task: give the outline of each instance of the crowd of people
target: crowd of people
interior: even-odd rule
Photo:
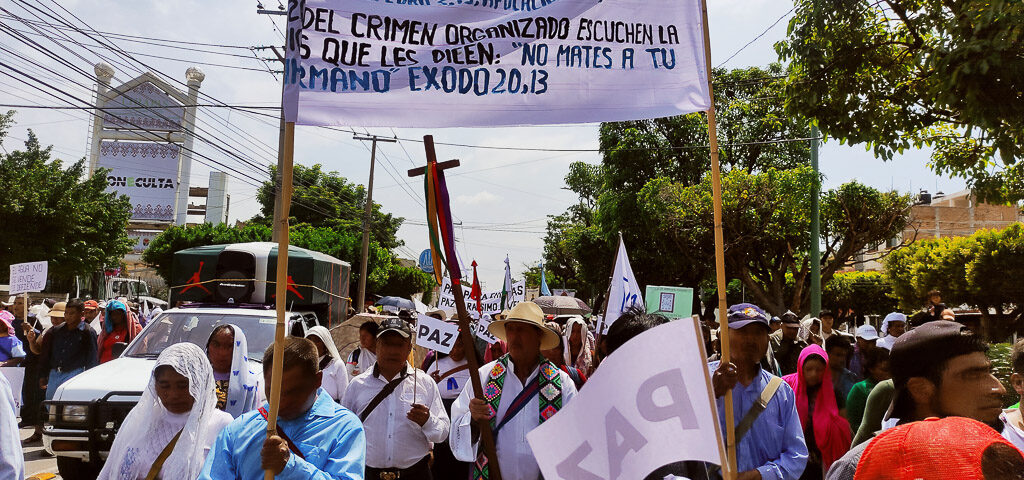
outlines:
[[[270,367],[261,375],[248,370],[244,331],[233,325],[217,326],[204,346],[183,343],[166,347],[157,359],[147,390],[118,431],[100,479],[258,479],[268,468],[280,478],[327,479],[489,479],[494,468],[481,445],[480,423],[490,423],[502,479],[537,480],[542,474],[525,436],[572,401],[601,363],[632,338],[669,320],[634,309],[613,322],[605,335],[595,335],[594,324],[581,316],[552,320],[533,302],[522,302],[494,319],[487,328],[499,340],[491,344],[474,335],[473,349],[466,348],[461,335],[448,354],[432,352],[421,362],[413,361],[415,313],[407,312],[359,325],[359,347],[343,359],[327,329],[312,327],[304,338],[288,337],[284,344],[276,432],[268,437]],[[732,305],[719,328],[728,330],[730,358],[722,362],[719,332],[706,325],[705,334],[713,392],[724,432],[726,393],[731,391],[738,479],[985,478],[1024,478],[1024,425],[1019,404],[1003,410],[1004,387],[993,375],[985,343],[961,324],[944,318],[943,310],[915,324],[898,311],[884,317],[881,337],[872,325],[838,327],[831,311],[803,320],[790,311],[774,318],[754,304]],[[58,384],[103,359],[107,338],[129,339],[139,333],[129,308],[106,304],[99,334],[87,326],[92,304],[73,300],[53,306],[49,313],[55,324],[19,343],[6,339],[17,333],[16,316],[1,314],[0,358],[7,366],[34,353],[37,375],[48,399]],[[719,479],[721,466],[685,461],[662,466],[646,478]],[[1011,382],[1019,395],[1024,392],[1024,339],[1013,346]],[[484,398],[476,398],[469,386],[475,374],[481,382]],[[17,468],[5,449],[0,473]],[[427,315],[457,324],[440,309]],[[273,345],[264,352],[263,364],[272,365]],[[468,365],[471,357],[484,364],[474,373]]]

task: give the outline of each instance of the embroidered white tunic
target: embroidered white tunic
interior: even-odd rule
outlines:
[[[537,480],[540,476],[540,471],[526,437],[527,433],[539,425],[539,398],[534,395],[515,417],[502,427],[496,439],[497,456],[503,480]],[[478,450],[478,442],[473,442],[471,431],[471,417],[468,407],[473,393],[471,387],[464,389],[453,405],[451,415],[452,421],[450,437],[450,446],[456,459],[467,462],[475,462]],[[525,387],[516,375],[514,362],[510,358],[496,415],[497,423],[503,419],[510,405],[516,397]],[[559,370],[562,392],[563,408],[578,393],[571,378],[564,371]],[[486,386],[489,374],[496,361],[492,361],[479,369],[482,386]],[[528,377],[528,383],[540,373],[538,364]]]

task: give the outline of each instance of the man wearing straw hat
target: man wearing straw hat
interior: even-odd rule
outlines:
[[[450,444],[455,457],[461,461],[473,462],[473,480],[490,479],[490,472],[486,459],[479,447],[479,434],[474,422],[489,419],[496,444],[497,456],[503,480],[536,480],[540,475],[540,470],[526,439],[526,434],[556,413],[576,395],[576,389],[570,376],[541,356],[541,351],[557,347],[560,338],[555,332],[546,327],[542,310],[534,302],[521,302],[500,319],[491,323],[488,328],[493,335],[507,342],[508,353],[480,368],[479,373],[483,387],[483,399],[474,399],[472,389],[465,389],[453,405]]]

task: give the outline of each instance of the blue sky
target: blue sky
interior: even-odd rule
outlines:
[[[511,257],[514,274],[541,258],[545,217],[560,213],[577,199],[564,188],[563,178],[572,161],[600,162],[597,152],[572,153],[452,147],[440,143],[557,149],[597,149],[597,124],[552,126],[422,130],[375,128],[368,133],[410,139],[434,135],[439,159],[459,158],[463,166],[449,174],[454,216],[464,224],[455,228],[463,261],[477,260],[485,290],[500,287],[506,253]],[[60,4],[99,31],[238,46],[264,46],[284,43],[268,16],[256,14],[256,1],[137,1],[130,2],[61,0]],[[212,49],[235,56],[171,49],[141,43],[114,40],[147,66],[183,81],[188,62],[204,62],[254,69],[248,70],[200,64],[206,75],[201,91],[229,104],[273,106],[279,103],[280,85],[248,49]],[[792,8],[792,3],[782,0],[712,0],[709,5],[713,64],[734,68],[768,64],[777,59],[772,44],[784,37],[788,16],[740,52],[733,55]],[[821,147],[820,162],[826,189],[854,179],[877,188],[916,192],[920,189],[950,193],[965,188],[964,179],[938,177],[927,167],[928,151],[910,151],[887,163],[876,159],[862,146],[843,146],[832,140]],[[421,184],[408,181],[404,171],[425,162],[421,143],[404,141],[393,144],[379,144],[374,197],[386,210],[422,225],[425,216]],[[236,147],[239,153],[259,165],[276,161],[277,120],[222,110],[203,109],[197,118],[207,135]],[[296,163],[320,163],[355,182],[365,183],[369,169],[369,144],[353,140],[350,133],[300,126],[296,134]],[[87,154],[88,121],[86,112],[23,109],[3,146],[7,149],[18,148],[30,127],[64,159],[77,159]],[[246,219],[256,213],[255,190],[244,178],[229,179],[231,220]],[[57,102],[8,77],[0,77],[0,104],[53,104]],[[428,245],[425,227],[409,223],[398,232],[407,245],[398,254],[412,258]],[[91,72],[91,63],[102,55],[117,59],[109,51],[72,46],[84,59],[62,49],[62,56]],[[215,148],[200,141],[195,150],[223,163],[234,161]],[[88,99],[88,89],[43,72],[45,78]],[[205,186],[210,168],[197,162],[192,169],[192,184]],[[139,73],[116,63],[115,85],[128,80]],[[4,34],[0,45],[41,58]],[[32,17],[15,3],[6,7],[16,15]],[[264,178],[254,167],[238,167],[253,177]],[[29,28],[4,17],[1,21],[27,32]],[[142,55],[153,55],[188,60],[184,62]],[[276,8],[276,0],[264,0],[267,7]],[[257,50],[258,56],[272,56],[268,50]],[[283,17],[275,17],[282,30]],[[57,67],[72,77],[67,67]]]

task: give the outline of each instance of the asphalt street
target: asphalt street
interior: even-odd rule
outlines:
[[[45,451],[43,449],[42,442],[36,442],[28,445],[23,445],[23,451],[25,459],[25,466],[26,480],[51,480],[61,478],[57,474],[57,467],[55,457],[44,456]],[[19,430],[21,439],[25,439],[32,435],[34,429],[27,428]]]

